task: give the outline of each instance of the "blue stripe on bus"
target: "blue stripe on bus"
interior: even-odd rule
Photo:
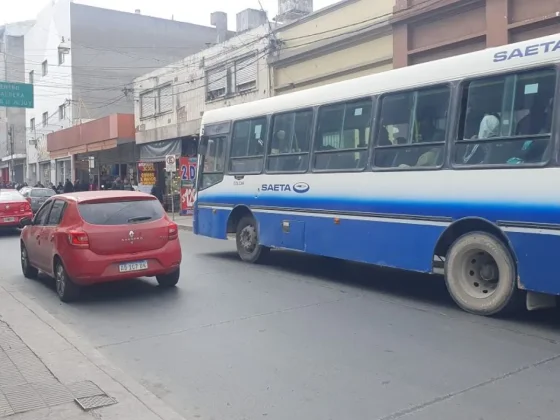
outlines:
[[[204,195],[199,198],[199,204],[226,205],[235,205],[240,204],[250,206],[269,207],[285,209],[301,209],[349,212],[359,212],[391,215],[395,214],[458,219],[475,215],[492,221],[517,222],[548,224],[560,224],[560,204],[550,204],[522,202],[484,202],[434,201],[388,200],[338,198],[320,197],[302,197],[294,198],[283,196],[257,196],[223,195]]]

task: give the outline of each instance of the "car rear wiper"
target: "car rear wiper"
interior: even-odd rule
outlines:
[[[129,219],[128,220],[129,223],[144,221],[152,219],[152,217],[150,216],[136,216],[138,217],[133,217]]]

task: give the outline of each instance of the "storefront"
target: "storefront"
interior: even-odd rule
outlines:
[[[39,165],[38,181],[42,184],[46,186],[50,181],[51,183],[51,164],[50,160],[45,162],[40,162]]]
[[[394,67],[402,67],[492,47],[558,33],[560,29],[560,18],[557,0],[542,0],[536,1],[516,0],[397,0],[392,18],[393,32]]]
[[[64,184],[68,180],[73,180],[72,173],[72,166],[71,157],[65,157],[67,158],[56,159],[56,179],[54,183],[57,185],[60,183]]]
[[[138,166],[140,171],[139,188],[144,191],[150,192],[154,186],[162,192],[164,203],[169,210],[171,207],[171,200],[173,200],[173,205],[177,210],[180,206],[180,202],[181,180],[179,170],[172,174],[165,171],[165,157],[169,155],[174,155],[177,159],[177,164],[180,156],[186,156],[196,157],[198,141],[198,137],[192,136],[184,137],[156,142],[146,143],[139,145],[139,162]]]
[[[0,166],[0,182],[5,183],[10,182],[10,179],[9,168],[7,164],[2,164],[2,166]]]
[[[137,164],[139,157],[138,149],[134,143],[130,142],[117,145],[117,147],[108,150],[92,151],[76,155],[75,165],[76,177],[82,181],[88,180],[98,188],[105,189],[111,188],[117,178],[125,182],[125,180],[136,186],[138,182],[138,175]]]
[[[135,131],[133,114],[114,114],[112,115],[52,133],[47,135],[47,150],[56,160],[56,182],[64,182],[67,178],[73,182],[78,181],[82,184],[89,184],[90,188],[111,188],[117,179],[134,182],[137,178],[136,164],[138,156],[134,135]]]

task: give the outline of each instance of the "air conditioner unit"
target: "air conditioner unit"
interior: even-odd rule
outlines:
[[[31,139],[28,141],[29,145],[31,145],[36,146],[37,144],[37,139]]]

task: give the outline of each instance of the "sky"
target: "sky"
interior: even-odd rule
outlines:
[[[175,20],[210,26],[210,13],[217,11],[225,11],[228,15],[228,26],[230,30],[235,30],[235,16],[239,11],[249,8],[260,9],[259,0],[185,0],[179,1],[173,0],[75,0],[76,3],[131,12],[140,9],[142,14],[169,19],[173,16]],[[4,3],[0,17],[0,24],[11,22],[34,19],[38,12],[53,0],[20,0],[16,1],[0,0]],[[270,18],[276,17],[278,0],[260,0],[264,9],[268,12]],[[335,3],[340,0],[313,0],[314,11]]]

